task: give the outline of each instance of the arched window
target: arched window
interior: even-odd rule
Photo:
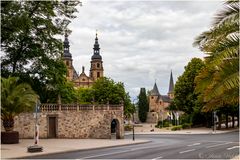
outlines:
[[[97,72],[97,78],[101,77],[100,76],[100,72]]]
[[[98,62],[97,64],[97,68],[100,68],[100,64]]]

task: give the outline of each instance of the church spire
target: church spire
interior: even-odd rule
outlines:
[[[172,73],[172,69],[171,71],[169,85],[169,89],[168,94],[171,99],[173,97],[174,89],[174,85]]]
[[[95,59],[102,59],[102,58],[100,54],[100,49],[98,41],[97,33],[96,31],[96,35],[95,42],[93,50],[94,52],[93,53],[92,60]]]
[[[72,58],[72,56],[69,50],[70,46],[69,43],[68,36],[69,35],[65,34],[64,47],[64,56],[63,54],[64,58]]]
[[[160,95],[156,82],[155,82],[154,86],[150,94],[152,95],[150,96],[159,96]]]

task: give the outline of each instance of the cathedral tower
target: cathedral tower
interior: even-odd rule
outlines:
[[[72,61],[72,56],[69,50],[70,47],[67,34],[65,34],[64,47],[64,49],[63,60],[67,68],[67,73],[66,75],[67,79],[71,81],[72,80],[73,80],[74,73],[74,69],[72,63],[73,59]]]
[[[90,74],[90,78],[94,81],[96,81],[98,78],[103,77],[103,63],[102,58],[100,54],[100,50],[98,41],[97,32],[96,35],[95,42],[93,50],[93,56],[91,58],[91,63]]]
[[[171,71],[169,84],[169,88],[168,95],[170,99],[173,99],[174,97],[174,84],[173,80],[172,71]]]

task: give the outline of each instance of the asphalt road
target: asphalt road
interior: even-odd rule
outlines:
[[[135,135],[136,139],[147,139],[152,141],[149,143],[117,147],[108,148],[83,151],[64,153],[54,154],[41,156],[31,157],[31,159],[37,158],[38,159],[150,159],[154,160],[161,159],[230,159],[238,155],[239,155],[239,132],[234,132],[230,133],[209,135]],[[131,138],[131,135],[124,137],[127,138]]]

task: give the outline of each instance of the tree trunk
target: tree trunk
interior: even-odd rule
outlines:
[[[234,113],[232,113],[232,128],[234,128],[235,122],[235,118],[234,120],[235,116],[234,118]]]
[[[226,112],[226,121],[225,124],[227,130],[228,127],[228,112]]]
[[[218,128],[219,131],[221,128],[222,118],[222,114],[220,112],[218,116],[219,117]]]

